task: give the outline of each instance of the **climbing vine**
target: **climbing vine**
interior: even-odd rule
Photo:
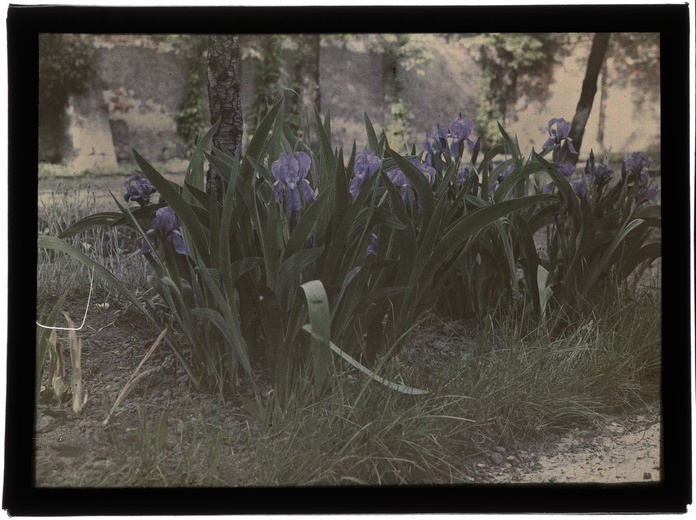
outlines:
[[[273,34],[263,36],[261,40],[261,53],[259,57],[260,61],[257,77],[255,93],[253,101],[252,114],[252,120],[256,119],[257,126],[268,112],[269,109],[277,99],[281,91],[281,83],[283,76],[283,71],[282,52],[284,35]]]
[[[484,140],[489,140],[491,145],[500,138],[498,122],[505,126],[515,121],[515,104],[532,99],[544,99],[548,94],[552,78],[553,66],[561,60],[567,52],[560,35],[549,33],[538,34],[486,33],[468,39],[465,43],[481,68],[481,79],[476,119],[477,127]]]
[[[177,131],[186,144],[186,157],[190,157],[196,146],[196,142],[199,135],[206,123],[204,115],[204,103],[202,92],[206,75],[206,40],[205,36],[189,35],[181,35],[178,50],[184,61],[187,74],[185,92],[180,104],[176,115]]]

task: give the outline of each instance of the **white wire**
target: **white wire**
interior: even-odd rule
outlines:
[[[78,328],[72,327],[61,327],[47,326],[40,323],[36,320],[36,324],[40,327],[47,329],[55,330],[72,331],[79,331],[84,327],[86,320],[91,299],[91,296],[93,288],[93,283],[94,265],[90,272],[90,289],[87,303],[83,319],[81,324]]]

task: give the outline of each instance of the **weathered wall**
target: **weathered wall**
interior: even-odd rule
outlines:
[[[108,114],[104,107],[102,95],[98,89],[90,88],[87,92],[70,96],[67,111],[69,122],[68,135],[73,148],[63,156],[63,160],[67,163],[77,172],[99,169],[117,169],[117,158],[115,152]]]
[[[144,45],[125,45],[121,44],[98,47],[96,54],[97,75],[88,94],[71,98],[73,102],[66,114],[70,129],[64,139],[56,129],[40,128],[40,148],[44,161],[57,157],[56,150],[68,148],[71,152],[63,154],[64,160],[72,161],[76,169],[88,167],[103,157],[105,167],[111,167],[114,157],[120,162],[131,162],[133,147],[153,163],[183,156],[186,147],[176,130],[176,113],[185,92],[186,72],[183,60],[174,52]],[[358,36],[339,46],[324,42],[321,48],[320,66],[322,111],[331,108],[334,145],[350,149],[353,139],[361,146],[366,142],[363,114],[367,112],[378,131],[390,123],[388,102],[390,95],[389,71],[384,70],[383,56],[366,49]],[[404,85],[403,98],[413,114],[408,142],[421,147],[425,131],[432,131],[437,123],[446,125],[460,113],[474,118],[479,77],[476,65],[460,44],[444,42],[433,35],[421,35],[431,60],[419,70],[398,71]],[[536,103],[518,107],[518,120],[507,128],[512,133],[518,133],[523,149],[541,145],[547,138],[546,126],[549,119],[555,117],[573,118],[584,74],[584,58],[590,49],[580,48],[558,68],[546,106]],[[659,147],[659,107],[640,110],[633,105],[630,91],[612,87],[608,96],[605,141],[616,152],[654,149]],[[240,71],[243,111],[249,120],[255,85],[256,60],[243,60]],[[583,153],[597,147],[598,97],[585,133]],[[202,84],[201,94],[207,107],[207,92]],[[105,131],[105,120],[110,130]]]
[[[153,48],[117,46],[110,49],[104,48],[98,49],[95,58],[99,79],[108,87],[102,91],[103,99],[113,131],[116,154],[119,161],[131,161],[133,148],[151,161],[163,161],[182,156],[186,147],[176,130],[176,113],[185,93],[186,80],[184,64],[174,52],[159,52]]]

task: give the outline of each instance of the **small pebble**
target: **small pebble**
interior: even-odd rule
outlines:
[[[644,472],[643,479],[646,480],[651,480],[652,478],[652,476],[650,472]]]
[[[503,464],[504,460],[503,456],[499,453],[495,452],[490,455],[490,459],[493,464],[498,465]]]

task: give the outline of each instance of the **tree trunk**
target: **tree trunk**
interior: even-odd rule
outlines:
[[[214,147],[224,149],[235,155],[241,154],[241,149],[243,130],[243,121],[240,90],[237,68],[240,58],[238,35],[210,35],[208,43],[208,90],[211,118],[213,124],[220,120],[220,125],[212,140]],[[206,184],[207,190],[216,189],[218,196],[222,195],[222,187],[219,175],[214,170],[211,165],[207,173]]]
[[[314,110],[321,111],[320,70],[320,34],[312,34],[310,35],[303,35],[300,40],[302,47],[302,73],[301,77],[302,93],[302,97],[304,109],[311,119]]]
[[[289,126],[299,135],[305,130],[306,123],[314,120],[314,111],[321,112],[320,67],[320,34],[315,34],[295,35],[296,42],[299,50],[295,57],[293,87],[299,97],[294,93],[290,92],[286,93],[286,105],[290,115]],[[303,136],[312,149],[318,144],[318,137],[314,135],[308,136]]]
[[[582,86],[580,98],[576,108],[576,112],[572,121],[571,128],[569,136],[572,141],[577,154],[573,154],[567,149],[567,145],[564,145],[564,162],[568,162],[573,164],[577,163],[586,125],[590,114],[597,89],[598,78],[603,65],[610,37],[610,33],[595,33],[588,61],[585,77]]]
[[[597,136],[597,141],[602,151],[605,147],[604,143],[606,120],[606,110],[608,90],[608,82],[607,75],[608,69],[606,61],[605,61],[602,67],[600,85],[600,93],[599,116]]]

